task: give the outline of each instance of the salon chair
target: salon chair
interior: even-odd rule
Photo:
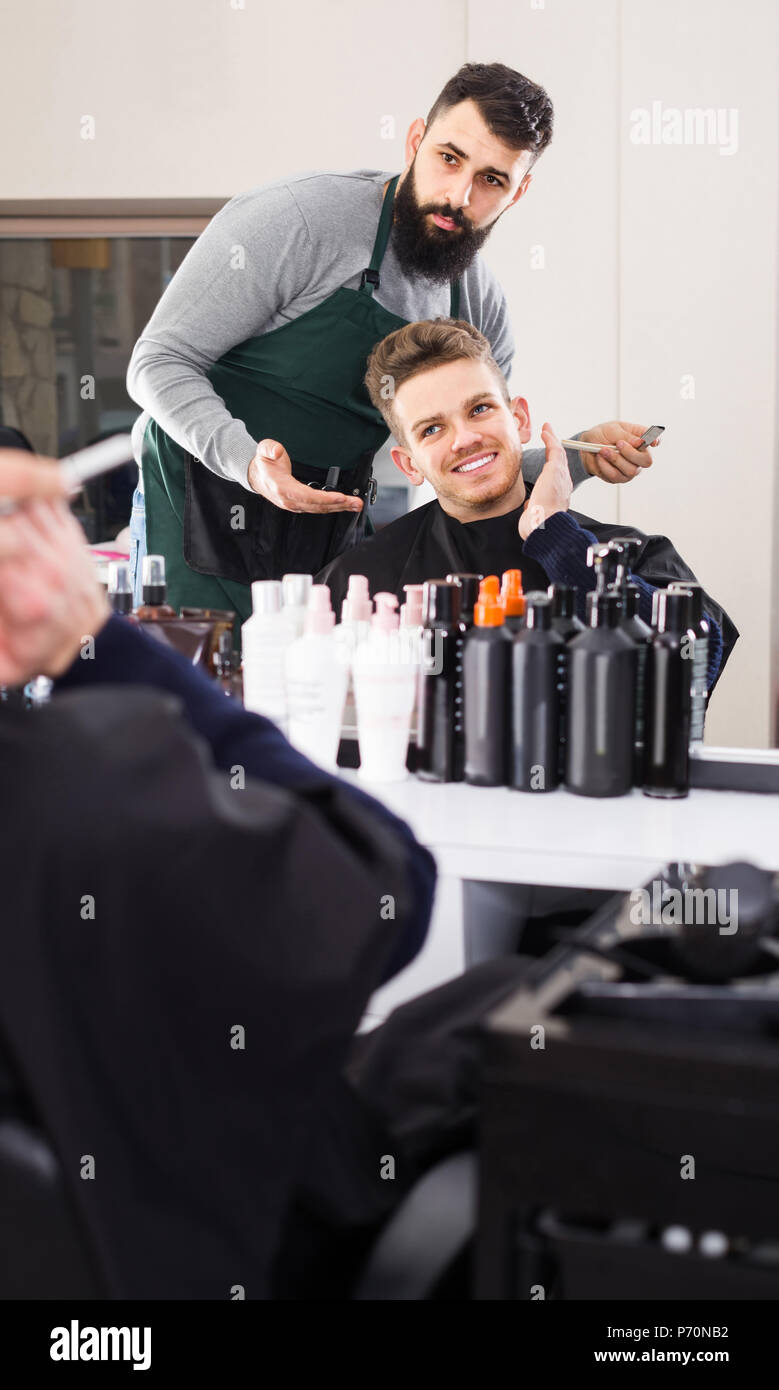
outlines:
[[[0,1300],[101,1300],[109,1297],[99,1263],[63,1179],[60,1162],[47,1135],[26,1100],[24,1085],[0,1038]],[[419,1181],[383,1231],[370,1254],[353,1295],[356,1299],[422,1299],[431,1295],[472,1234],[476,1189],[474,1156],[467,1154],[446,1159]]]
[[[60,1164],[46,1133],[26,1100],[24,1087],[14,1063],[0,1037],[0,1299],[100,1299],[106,1296],[98,1266],[90,1251],[90,1245],[64,1181]]]

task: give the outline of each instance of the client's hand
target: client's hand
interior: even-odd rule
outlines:
[[[636,447],[647,427],[623,421],[610,421],[581,432],[580,437],[581,441],[604,446],[597,455],[580,451],[579,455],[585,469],[591,475],[612,483],[623,483],[635,477],[641,469],[650,467],[653,461],[649,451],[659,445],[660,439],[654,440],[652,444],[640,451]]]
[[[10,516],[0,516],[0,684],[19,684],[40,673],[54,678],[64,672],[78,654],[84,637],[96,636],[111,614],[107,599],[97,580],[84,536],[64,501],[41,499],[62,497],[64,490],[56,465],[21,452],[0,450],[0,497],[14,497],[20,508]]]
[[[539,526],[543,525],[547,517],[556,512],[568,510],[573,486],[565,452],[550,424],[544,423],[541,433],[546,450],[546,462],[534,486],[519,522],[519,533],[523,541]]]

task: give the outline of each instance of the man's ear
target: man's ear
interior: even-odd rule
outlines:
[[[517,422],[520,442],[524,445],[530,441],[532,431],[527,400],[521,397],[514,397],[509,404],[512,414]]]
[[[528,172],[522,179],[518,188],[508,207],[515,205],[525,194],[528,190],[534,176]]]
[[[413,121],[408,130],[405,145],[405,153],[406,167],[410,166],[414,159],[425,133],[426,127],[423,117],[418,117]]]
[[[419,486],[425,481],[425,477],[414,464],[409,453],[405,450],[396,446],[389,451],[395,465],[414,486]]]

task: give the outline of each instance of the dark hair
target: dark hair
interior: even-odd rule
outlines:
[[[428,126],[440,115],[459,103],[468,100],[474,101],[490,131],[512,149],[532,151],[536,159],[551,141],[553,130],[553,108],[551,100],[543,88],[513,69],[499,63],[486,64],[465,63],[446,84],[435,101],[427,117]]]
[[[497,386],[506,403],[510,403],[510,396],[504,374],[493,357],[490,342],[468,321],[438,318],[412,322],[393,332],[375,345],[368,358],[365,383],[373,405],[381,414],[400,445],[405,445],[394,409],[394,397],[401,385],[416,375],[448,363],[465,359],[485,363],[493,370]]]

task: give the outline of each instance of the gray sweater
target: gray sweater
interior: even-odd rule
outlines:
[[[133,430],[136,460],[148,418],[152,416],[168,435],[217,475],[248,487],[247,472],[257,444],[240,421],[232,416],[205,376],[210,366],[235,345],[283,325],[315,307],[339,287],[359,288],[360,272],[368,265],[380,215],[384,187],[392,172],[359,170],[352,172],[308,172],[281,179],[234,197],[209,223],[171,281],[133,351],[127,374],[127,392],[144,409]],[[497,363],[508,378],[514,350],[505,294],[479,254],[461,281],[460,314],[488,337]],[[381,282],[375,297],[387,310],[409,321],[449,315],[449,288],[404,273],[397,262],[391,234],[381,267]],[[544,464],[543,448],[523,452],[523,476],[532,485]],[[566,451],[575,486],[587,477],[577,451]]]

